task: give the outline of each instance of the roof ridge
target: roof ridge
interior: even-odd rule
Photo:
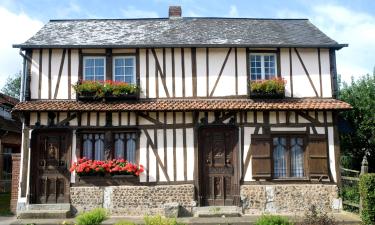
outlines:
[[[169,18],[167,17],[160,17],[156,18],[95,18],[65,19],[50,19],[49,22],[54,22],[75,21],[98,21],[103,20],[101,21],[118,20],[118,21],[125,20],[169,20]],[[285,21],[292,20],[310,20],[307,18],[263,18],[243,17],[182,17],[182,19],[218,19],[239,20],[287,20]]]

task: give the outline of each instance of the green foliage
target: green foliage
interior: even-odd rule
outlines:
[[[366,225],[370,225],[375,224],[375,173],[371,173],[369,174],[365,174],[360,176],[359,186],[360,192],[360,194],[362,198],[362,209],[361,214],[362,224]]]
[[[263,215],[256,221],[255,225],[291,225],[294,223],[289,222],[288,218],[276,215]]]
[[[100,225],[102,221],[104,221],[107,217],[107,212],[105,209],[101,208],[97,208],[82,214],[78,216],[77,217],[76,219],[77,225]]]
[[[285,81],[281,79],[275,79],[256,81],[252,81],[250,84],[250,88],[252,93],[269,94],[284,94],[285,88]]]
[[[123,82],[116,82],[108,80],[109,81],[84,81],[78,82],[74,85],[73,86],[74,90],[80,95],[88,95],[92,96],[93,95],[97,98],[101,98],[107,95],[119,96],[124,95],[133,94],[137,92],[138,91],[138,87],[136,85]]]
[[[162,217],[159,215],[155,216],[146,216],[144,217],[145,225],[183,225],[182,223],[178,223],[175,218],[173,219],[166,218]]]
[[[0,193],[0,216],[9,216],[14,214],[10,211],[10,202],[11,196],[9,192],[5,192],[7,193]]]
[[[341,132],[340,136],[341,152],[347,158],[343,158],[343,162],[350,168],[355,169],[359,169],[363,157],[366,151],[368,151],[370,157],[368,158],[370,171],[374,169],[375,163],[375,107],[375,73],[373,76],[367,75],[362,77],[356,81],[352,80],[352,83],[349,85],[344,82],[343,87],[339,92],[339,98],[344,101],[352,105],[353,110],[341,112],[340,115],[350,126],[352,128],[352,132],[346,134]]]
[[[18,99],[20,97],[21,79],[21,72],[19,72],[13,76],[8,77],[5,83],[5,84],[1,90],[4,94],[11,96]]]
[[[119,221],[114,224],[116,225],[137,225],[134,223],[129,221],[125,221],[121,220],[123,221]]]
[[[308,211],[305,214],[303,218],[301,225],[335,225],[337,224],[332,216],[330,216],[326,213],[321,211],[316,210],[316,206],[312,205]]]

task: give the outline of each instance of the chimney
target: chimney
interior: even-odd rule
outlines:
[[[181,6],[169,6],[169,18],[181,18],[182,13]]]

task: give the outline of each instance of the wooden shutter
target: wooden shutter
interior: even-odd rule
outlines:
[[[272,173],[271,146],[271,139],[269,135],[252,135],[250,151],[251,151],[252,159],[252,170],[253,178],[257,180],[260,179],[269,179],[272,177]]]
[[[310,135],[309,137],[308,150],[308,158],[309,170],[310,178],[322,180],[323,179],[329,179],[328,166],[328,156],[327,141],[327,137],[324,135]]]

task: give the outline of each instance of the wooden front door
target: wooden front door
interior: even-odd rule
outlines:
[[[71,138],[70,131],[65,130],[61,131],[57,130],[51,130],[49,131],[36,131],[32,138],[33,143],[31,151],[31,177],[30,181],[31,189],[31,203],[43,204],[46,203],[69,203],[70,175],[69,168],[71,156]]]
[[[239,175],[238,168],[239,168],[237,155],[238,131],[236,127],[206,127],[200,129],[199,136],[199,150],[200,154],[199,159],[200,171],[199,169],[200,177],[200,191],[201,205],[211,206],[214,205],[220,206],[229,205],[239,205]]]

